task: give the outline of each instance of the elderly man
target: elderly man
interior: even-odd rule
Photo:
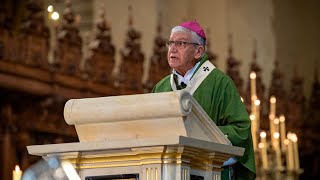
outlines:
[[[232,158],[224,163],[224,169],[222,173],[222,179],[254,179],[256,175],[255,172],[255,164],[251,133],[251,123],[243,103],[232,80],[226,75],[212,64],[205,53],[205,49],[206,37],[204,31],[196,21],[192,21],[183,23],[173,28],[168,42],[167,43],[168,51],[167,58],[169,66],[173,69],[172,74],[167,76],[155,85],[153,92],[165,92],[183,89],[188,90],[220,129],[228,138],[234,146],[244,147],[245,151],[244,156],[237,158]]]

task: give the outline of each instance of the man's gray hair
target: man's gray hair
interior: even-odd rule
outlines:
[[[206,43],[206,40],[194,32],[188,29],[181,26],[174,26],[176,27],[172,28],[171,33],[172,34],[176,32],[182,32],[189,33],[194,41],[201,45],[205,47]]]
[[[200,45],[204,47],[204,50],[202,54],[201,55],[200,59],[203,59],[201,58],[205,55],[206,41],[206,40],[194,32],[188,29],[181,26],[174,26],[176,27],[172,28],[171,33],[172,34],[176,32],[184,32],[190,34],[193,40],[194,41]]]

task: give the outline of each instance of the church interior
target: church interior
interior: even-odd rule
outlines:
[[[3,0],[0,5],[0,179],[7,180],[12,179],[12,172],[17,164],[21,170],[25,170],[42,158],[29,155],[25,146],[34,145],[62,143],[79,141],[74,127],[67,124],[63,117],[63,109],[67,100],[77,98],[99,97],[150,93],[154,85],[164,77],[170,74],[171,70],[167,63],[167,49],[166,44],[171,28],[187,20],[195,20],[204,26],[207,37],[207,45],[206,50],[212,63],[231,77],[236,85],[252,121],[252,135],[254,139],[257,173],[257,179],[274,179],[278,178],[299,179],[318,179],[320,175],[320,142],[319,138],[320,118],[320,84],[319,80],[320,54],[320,2],[315,0],[300,1],[296,0],[267,1],[245,0],[123,0],[119,1],[111,0]],[[288,155],[289,148],[293,152]]]

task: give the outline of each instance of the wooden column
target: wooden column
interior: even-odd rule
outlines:
[[[4,135],[2,138],[2,154],[2,161],[5,162],[4,166],[1,167],[3,175],[2,176],[2,180],[11,180],[12,178],[12,173],[11,173],[17,163],[15,147],[13,142],[14,138],[10,132],[8,127],[7,129],[5,129]]]

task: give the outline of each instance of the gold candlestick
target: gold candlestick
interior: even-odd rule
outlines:
[[[255,113],[256,127],[257,132],[259,132],[260,128],[260,101],[261,100],[257,99],[255,101],[255,105],[256,109],[255,107]]]
[[[297,172],[301,171],[300,170],[299,154],[298,147],[298,142],[297,142],[298,140],[297,135],[294,133],[292,133],[291,138],[293,144],[294,164],[294,170]]]
[[[271,137],[271,144],[274,144],[274,140],[273,135],[275,131],[274,126],[274,121],[276,113],[276,100],[275,96],[271,96],[270,101],[270,107],[269,118],[269,122]]]
[[[288,138],[286,142],[285,140],[285,144],[287,144],[287,151],[286,155],[287,169],[288,171],[293,172],[294,170],[294,160],[293,147],[293,143],[291,139],[292,134],[290,132],[287,134],[287,138]]]
[[[279,133],[279,119],[277,118],[276,117],[273,121],[272,125],[273,127],[273,134],[271,138],[272,138],[272,147],[275,152],[276,150],[277,142],[275,142],[280,140],[278,139],[276,139],[274,135],[276,134],[274,133]]]
[[[250,88],[251,86],[251,96],[252,104],[253,106],[255,99],[256,101],[257,96],[256,95],[256,74],[253,70],[250,74],[250,81],[251,79],[250,83],[251,82],[250,86],[251,84]]]
[[[285,121],[285,117],[286,116],[282,115],[279,117],[280,125],[280,130],[281,144],[281,148],[282,152],[285,152],[286,151],[286,147],[284,143],[284,142],[286,138],[286,128]]]
[[[266,132],[263,131],[260,133],[261,143],[259,143],[260,145],[262,162],[262,166],[264,170],[269,170],[268,163],[267,147],[266,136]]]
[[[256,124],[255,115],[251,114],[250,116],[251,124],[251,128],[252,138],[254,150],[255,152],[257,149],[257,135]]]
[[[276,115],[276,97],[275,96],[271,96],[270,101],[270,114],[274,115],[275,118]]]
[[[281,153],[279,145],[279,141],[280,135],[278,132],[275,132],[273,136],[274,136],[275,141],[275,145],[273,146],[275,146],[276,162],[276,166],[278,170],[282,170],[282,166]]]

